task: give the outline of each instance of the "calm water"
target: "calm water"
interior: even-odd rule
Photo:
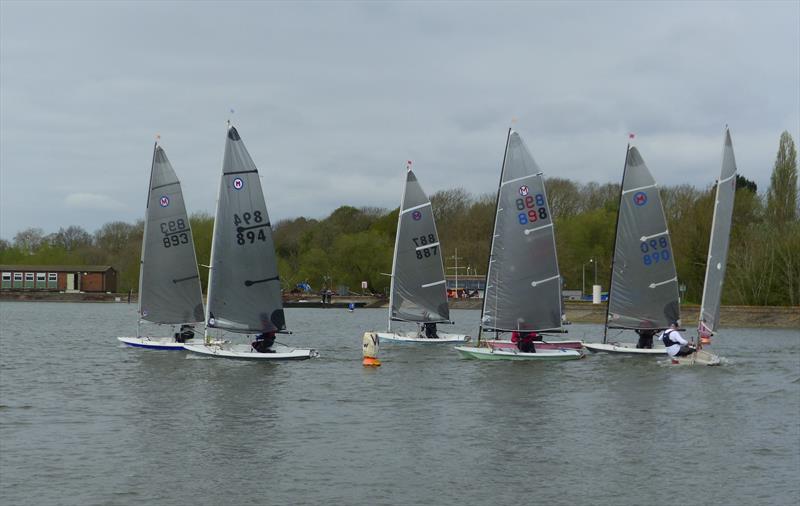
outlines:
[[[319,349],[323,357],[306,362],[269,364],[201,358],[178,352],[137,350],[120,346],[114,336],[132,334],[136,306],[123,304],[2,303],[0,309],[0,500],[3,504],[60,505],[97,505],[344,504],[348,505],[619,504],[798,504],[800,487],[800,331],[725,329],[713,347],[730,362],[721,368],[663,368],[656,360],[595,355],[580,361],[547,364],[462,361],[450,347],[424,348],[383,343],[381,369],[361,367],[360,336],[365,329],[385,326],[385,311],[288,309],[286,318],[296,335],[285,340]],[[479,314],[474,311],[456,311],[457,329],[473,332]],[[595,340],[599,326],[573,324],[570,336]]]

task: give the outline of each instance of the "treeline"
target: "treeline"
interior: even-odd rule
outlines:
[[[724,304],[761,305],[800,305],[800,237],[796,153],[791,137],[783,133],[769,189],[761,196],[754,182],[738,175],[731,241],[723,299]],[[364,280],[372,293],[384,293],[388,289],[398,210],[343,206],[323,220],[298,218],[280,221],[274,225],[274,236],[284,290],[291,290],[301,283],[309,283],[313,289],[348,287],[358,293]],[[555,224],[560,269],[567,288],[580,289],[585,275],[587,289],[594,281],[596,266],[598,282],[607,289],[619,196],[619,184],[577,183],[566,179],[549,178],[546,185]],[[119,272],[120,291],[137,290],[139,258],[143,226],[141,221],[134,224],[111,222],[92,234],[75,225],[46,236],[41,229],[28,229],[17,234],[12,243],[0,240],[0,264],[97,264],[114,266]],[[495,194],[472,195],[461,188],[437,192],[431,198],[448,274],[454,274],[456,249],[460,274],[486,274],[495,199]],[[687,184],[660,188],[668,221],[680,284],[685,288],[684,301],[699,303],[702,293],[714,201],[714,185],[699,189]],[[201,213],[190,216],[199,265],[208,265],[214,217]],[[199,269],[205,287],[208,271],[203,266]]]

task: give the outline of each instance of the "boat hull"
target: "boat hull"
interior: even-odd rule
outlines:
[[[584,342],[583,346],[590,351],[595,352],[603,352],[615,354],[642,356],[663,356],[667,355],[665,347],[659,346],[649,349],[636,348],[636,343],[588,343]]]
[[[575,350],[560,349],[558,350],[546,350],[534,353],[524,353],[519,351],[494,349],[487,347],[476,347],[458,346],[454,348],[465,358],[483,360],[500,360],[523,361],[555,361],[574,360],[582,358],[583,354]]]
[[[467,335],[442,333],[442,332],[437,333],[438,338],[431,338],[421,337],[417,332],[411,333],[377,332],[378,338],[382,341],[386,341],[403,343],[424,344],[442,344],[463,343],[472,339]]]
[[[542,350],[549,350],[568,349],[581,350],[583,346],[582,341],[573,340],[565,341],[535,341],[534,346],[537,351]],[[487,340],[486,343],[490,348],[498,350],[517,350],[517,344],[506,340]]]
[[[300,349],[283,346],[274,346],[275,353],[261,353],[254,350],[251,345],[241,344],[213,344],[209,345],[201,344],[188,344],[183,347],[189,351],[197,354],[222,358],[258,361],[275,361],[304,360],[319,356],[315,349]]]
[[[176,342],[173,337],[151,337],[147,336],[133,337],[124,336],[116,338],[121,342],[129,346],[139,348],[161,350],[184,351],[184,343]],[[202,343],[202,341],[193,341],[196,343]]]
[[[672,357],[671,360],[672,365],[692,365],[715,366],[721,365],[721,361],[720,357],[705,350],[700,350],[688,356],[678,357]]]

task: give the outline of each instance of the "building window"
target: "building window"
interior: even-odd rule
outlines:
[[[28,272],[30,273],[25,273],[25,281],[34,281],[34,273],[32,273]]]
[[[19,272],[15,272],[14,275],[14,281],[22,281],[23,277],[23,274]]]
[[[2,281],[11,281],[11,273],[9,272],[3,272],[2,275]]]
[[[42,281],[42,282],[46,280],[46,273],[36,273],[36,280],[38,281]]]
[[[48,273],[48,281],[54,282],[57,281],[57,273]]]

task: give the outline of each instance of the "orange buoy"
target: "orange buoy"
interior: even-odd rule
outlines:
[[[381,365],[381,361],[377,358],[379,346],[379,339],[377,333],[371,332],[365,332],[362,338],[362,346],[363,358],[362,365],[366,367],[376,367]]]
[[[377,367],[381,365],[381,363],[379,359],[371,357],[364,357],[362,362],[363,366],[368,367]]]

